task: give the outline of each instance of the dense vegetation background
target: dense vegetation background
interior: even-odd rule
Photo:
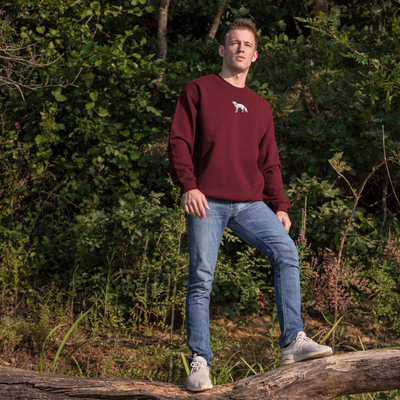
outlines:
[[[7,85],[0,86],[0,252],[1,312],[4,318],[0,346],[19,346],[25,336],[4,325],[7,317],[24,314],[22,304],[36,310],[49,296],[64,304],[72,323],[78,312],[91,309],[89,328],[137,331],[155,325],[166,329],[183,320],[188,255],[179,195],[168,180],[167,140],[175,104],[185,82],[220,70],[221,61],[217,53],[219,33],[236,18],[253,18],[259,29],[259,58],[249,71],[248,86],[272,104],[286,192],[291,201],[292,235],[300,248],[304,307],[322,312],[332,321],[351,310],[368,313],[378,324],[389,323],[397,334],[400,330],[398,311],[400,282],[399,169],[400,136],[399,71],[399,2],[358,0],[328,2],[251,0],[170,0],[166,35],[168,54],[160,52],[159,7],[165,7],[165,1],[16,0],[6,4],[1,19],[12,23],[1,32],[3,43],[23,44],[19,55],[29,57],[23,47],[34,43],[40,66],[33,69],[23,65],[10,73],[10,65],[1,60],[0,73],[21,82],[52,86],[77,78],[73,86],[30,89]],[[273,271],[267,260],[227,231],[221,246],[212,299],[216,311],[233,315],[257,311],[265,306],[273,285]],[[208,36],[212,21],[219,23],[216,38]]]

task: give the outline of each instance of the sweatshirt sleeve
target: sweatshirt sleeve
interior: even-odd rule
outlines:
[[[263,201],[275,212],[281,211],[288,212],[290,206],[290,202],[284,194],[284,190],[281,173],[281,166],[274,131],[274,127],[272,113],[269,105],[267,116],[269,123],[266,132],[260,143],[260,151],[258,161],[258,167],[264,177]]]
[[[168,147],[168,154],[172,180],[174,184],[181,188],[181,194],[193,189],[197,189],[196,182],[196,178],[194,174],[194,167],[192,159],[195,137],[197,118],[197,101],[194,101],[190,92],[194,92],[188,83],[182,90],[174,113]]]

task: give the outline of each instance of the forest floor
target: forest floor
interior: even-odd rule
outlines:
[[[186,375],[181,353],[188,357],[189,353],[186,343],[184,326],[180,324],[173,334],[172,342],[168,330],[152,326],[140,331],[136,330],[127,335],[123,335],[116,330],[103,332],[99,335],[90,337],[83,329],[75,331],[67,341],[56,364],[55,372],[63,374],[90,377],[119,377],[183,383]],[[279,366],[280,352],[278,341],[280,333],[277,321],[271,309],[244,317],[229,318],[219,315],[211,315],[211,333],[214,356],[212,373],[214,384],[227,383],[241,379],[251,374],[264,372]],[[400,337],[396,337],[390,326],[378,326],[368,314],[354,315],[349,314],[339,326],[336,333],[335,352],[352,351],[359,351],[377,348],[400,347]],[[27,341],[14,348],[5,346],[0,357],[0,365],[32,370],[39,370],[40,356],[40,344]],[[318,342],[330,331],[331,325],[320,313],[311,312],[303,315],[306,334]],[[50,371],[58,348],[66,332],[60,329],[57,336],[51,337],[43,353],[43,371]],[[84,343],[79,349],[74,349]],[[72,351],[74,357],[69,357]]]

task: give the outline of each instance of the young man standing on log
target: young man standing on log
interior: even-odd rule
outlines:
[[[186,387],[192,391],[204,391],[212,388],[209,372],[212,358],[209,328],[209,302],[220,242],[226,226],[230,228],[240,237],[268,257],[274,268],[275,292],[280,329],[281,365],[312,358],[329,356],[333,353],[331,347],[319,345],[304,335],[301,314],[299,268],[297,248],[288,234],[291,222],[287,213],[290,203],[284,193],[270,104],[244,85],[251,63],[257,60],[257,35],[254,23],[246,19],[239,19],[233,23],[222,33],[219,53],[223,60],[222,71],[218,74],[211,74],[187,83],[180,94],[173,120],[168,151],[173,182],[180,187],[187,221],[189,252],[189,277],[186,304],[186,327],[189,347],[192,353],[190,361],[192,370],[186,381]]]

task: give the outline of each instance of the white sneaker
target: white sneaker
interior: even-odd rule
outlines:
[[[197,392],[204,391],[208,390],[213,388],[210,378],[209,373],[209,368],[205,359],[202,357],[195,354],[190,365],[192,369],[186,380],[185,385],[188,390]]]
[[[319,345],[309,338],[306,335],[303,331],[299,331],[297,335],[296,339],[292,342],[286,348],[282,348],[281,353],[281,366],[304,360],[323,357],[327,357],[332,355],[333,351],[331,347],[323,345]]]

